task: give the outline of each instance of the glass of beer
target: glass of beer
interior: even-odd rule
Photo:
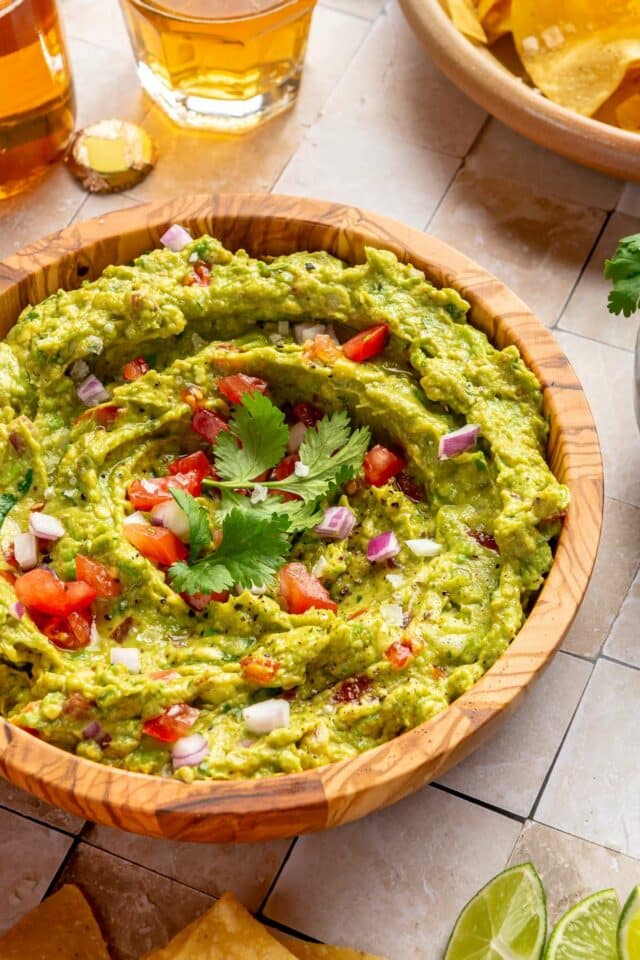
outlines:
[[[0,198],[8,197],[24,189],[40,177],[64,152],[74,128],[75,110],[72,78],[55,0],[0,0]]]
[[[142,86],[175,122],[183,126],[235,133],[249,129],[293,103],[299,86],[311,19],[316,0],[120,0],[131,39]]]

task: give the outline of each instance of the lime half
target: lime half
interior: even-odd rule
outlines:
[[[447,947],[445,960],[537,960],[541,957],[546,935],[546,907],[544,891],[539,877],[531,863],[525,863],[508,869],[497,875],[472,898],[462,910],[457,920]]]
[[[618,925],[617,938],[618,951],[620,960],[640,960],[640,886],[636,886],[632,891],[622,911]]]
[[[612,888],[596,893],[581,901],[564,914],[554,928],[544,956],[544,960],[618,960],[616,938],[620,906],[616,893]]]

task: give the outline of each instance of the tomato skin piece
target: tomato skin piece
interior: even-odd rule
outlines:
[[[201,478],[212,476],[215,470],[203,451],[199,450],[191,454],[179,458],[168,464],[169,473],[174,476],[179,474],[192,473],[196,474]]]
[[[279,572],[280,593],[284,600],[288,612],[295,614],[301,614],[312,608],[337,611],[337,605],[331,598],[328,592],[319,579],[309,572],[303,564],[295,562],[285,565]]]
[[[144,721],[142,729],[145,734],[163,742],[174,742],[186,735],[196,721],[199,715],[199,710],[185,703],[178,703],[165,708],[159,715]]]
[[[149,678],[155,680],[164,680],[168,681],[181,678],[181,674],[177,671],[172,669],[165,669],[149,674]]]
[[[394,669],[399,670],[403,669],[409,662],[412,658],[414,653],[412,647],[397,640],[389,646],[385,652],[384,655],[391,664]]]
[[[295,420],[302,423],[309,428],[313,427],[323,418],[324,414],[316,407],[313,404],[305,402],[298,402],[292,406],[292,413]]]
[[[313,339],[305,341],[303,347],[303,351],[306,358],[310,360],[317,360],[331,365],[342,356],[342,351],[340,345],[335,342],[332,337],[327,334],[317,334]]]
[[[172,500],[171,488],[184,490],[195,497],[200,496],[202,491],[202,476],[192,470],[188,473],[178,473],[162,477],[135,479],[129,486],[127,490],[127,496],[135,510],[151,510],[155,505]]]
[[[171,531],[166,528],[153,526],[145,524],[136,524],[131,523],[123,525],[123,533],[126,539],[147,559],[167,567],[178,561],[186,559],[188,552],[186,545]]]
[[[92,616],[86,611],[72,612],[66,618],[53,617],[40,629],[57,648],[68,650],[74,650],[81,649],[89,645],[91,638],[91,630]]]
[[[180,595],[190,607],[197,611],[201,611],[205,609],[210,602],[227,602],[229,595],[227,590],[222,592],[212,592],[208,594],[202,593],[190,594],[182,593]]]
[[[126,363],[123,368],[123,380],[130,382],[136,380],[148,372],[150,368],[148,362],[141,356],[139,356],[134,359]]]
[[[406,461],[391,450],[379,444],[369,450],[364,457],[364,473],[367,484],[371,486],[382,486],[406,468]]]
[[[372,681],[369,677],[362,675],[345,680],[333,695],[333,701],[339,703],[350,703],[360,701],[369,690],[372,685]]]
[[[377,355],[383,351],[389,339],[389,327],[385,323],[364,329],[343,344],[342,349],[343,354],[354,362],[363,362]]]
[[[244,394],[258,392],[265,394],[268,389],[268,383],[264,380],[260,378],[246,375],[242,373],[238,373],[219,379],[217,383],[217,388],[222,395],[232,403],[236,404],[240,403]]]
[[[95,589],[88,584],[81,581],[62,582],[50,571],[37,568],[19,576],[15,581],[14,588],[19,600],[24,604],[27,609],[63,618],[67,617],[72,613],[87,609],[97,596]]]
[[[423,502],[425,498],[424,491],[418,482],[408,473],[401,471],[395,478],[397,487],[413,502]]]
[[[280,666],[280,662],[266,655],[249,655],[241,660],[241,665],[244,678],[251,684],[262,686],[268,686],[274,679]]]
[[[271,471],[271,478],[274,480],[283,480],[290,476],[294,473],[295,465],[300,459],[298,453],[293,453],[284,457],[282,461]],[[272,491],[279,493],[285,501],[300,500],[300,496],[289,491]]]
[[[95,589],[98,598],[112,598],[120,595],[122,587],[116,570],[82,555],[76,554],[76,579],[86,582]]]
[[[192,416],[191,425],[193,430],[210,444],[214,444],[219,433],[229,429],[227,422],[205,407],[197,408]]]
[[[121,408],[113,404],[108,404],[89,408],[73,421],[74,425],[88,419],[93,419],[101,426],[106,427],[112,424],[115,420],[120,412]]]
[[[182,281],[183,285],[188,286],[194,285],[201,286],[208,286],[210,281],[211,271],[209,264],[202,260],[197,260],[194,265],[192,272],[186,274]]]

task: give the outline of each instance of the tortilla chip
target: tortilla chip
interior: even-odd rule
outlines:
[[[451,20],[458,30],[470,39],[482,43],[487,43],[487,37],[482,27],[472,0],[447,0],[448,8]]]
[[[640,61],[640,0],[607,0],[603,3],[592,0],[512,0],[512,26],[515,43],[523,63],[535,85],[552,100],[583,115],[592,116],[619,87],[629,68]]]
[[[511,31],[511,0],[477,0],[477,9],[478,17],[490,44],[500,37]]]
[[[320,944],[303,941],[274,929],[272,933],[290,952],[298,960],[384,960],[377,956],[351,949]]]
[[[89,904],[77,886],[65,885],[24,917],[0,938],[0,960],[90,960],[110,960],[107,948]]]
[[[180,933],[164,948],[147,954],[142,960],[294,960],[294,956],[269,934],[265,928],[240,904],[233,894],[227,893],[200,918]]]
[[[628,70],[623,81],[614,93],[594,115],[596,119],[619,126],[624,129],[634,132],[640,132],[640,64],[632,69]]]

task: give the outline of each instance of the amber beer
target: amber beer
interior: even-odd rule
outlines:
[[[247,129],[287,107],[295,98],[300,80],[309,29],[315,0],[152,0],[121,0],[143,88],[180,125],[232,132]]]
[[[63,153],[74,127],[74,100],[71,74],[55,0],[0,0],[0,199],[19,192],[41,176],[49,165]]]

